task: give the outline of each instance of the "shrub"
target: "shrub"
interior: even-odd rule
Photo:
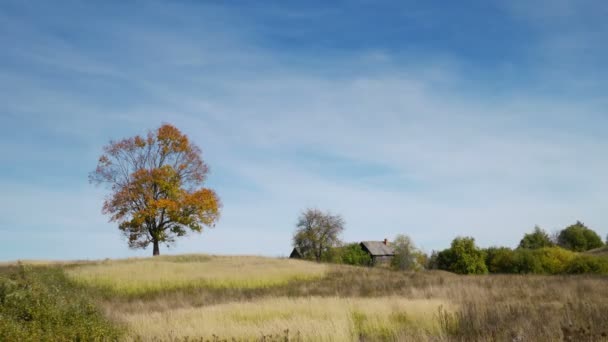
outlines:
[[[516,258],[515,252],[511,249],[507,247],[491,247],[485,250],[485,260],[487,268],[490,273],[517,273],[517,269]]]
[[[514,273],[529,274],[540,274],[544,273],[544,271],[541,262],[538,257],[534,250],[526,249],[520,249],[515,251],[514,256],[515,256]]]
[[[559,274],[564,273],[569,262],[577,255],[571,251],[556,247],[548,247],[536,249],[519,248],[514,251],[504,247],[499,248],[489,248],[486,252],[486,262],[491,273],[510,273],[533,274]]]
[[[342,248],[341,258],[341,262],[345,264],[354,265],[366,266],[371,265],[371,256],[363,250],[360,244],[356,243],[352,243],[347,245]]]
[[[579,255],[571,260],[564,271],[569,274],[583,274],[587,273],[602,274],[608,274],[608,259],[593,256],[585,255]]]
[[[85,341],[102,340],[113,341],[118,339],[121,334],[120,330],[112,326],[101,314],[81,290],[68,281],[60,268],[52,267],[42,267],[20,266],[9,271],[4,277],[0,277],[0,341]]]
[[[547,248],[542,248],[537,250],[532,253],[539,261],[542,269],[542,273],[547,274],[559,274],[564,273],[569,263],[576,257],[576,253],[562,248],[556,247],[551,247]]]
[[[330,263],[334,263],[339,264],[343,263],[343,254],[344,252],[343,247],[331,247],[326,250],[326,251],[322,253],[320,261]],[[314,260],[314,256],[313,258],[311,254],[309,254],[309,260]]]

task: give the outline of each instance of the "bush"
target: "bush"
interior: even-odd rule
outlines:
[[[470,237],[458,237],[452,241],[450,248],[440,252],[437,256],[437,264],[438,268],[460,274],[487,274],[488,270],[485,261],[485,253],[475,245],[474,238]]]
[[[343,251],[343,247],[333,247],[326,249],[321,255],[321,257],[319,261],[329,263],[334,263],[339,264],[343,263],[342,259]],[[311,260],[315,260],[313,255],[309,253],[310,254],[306,254],[306,258],[304,259]]]
[[[512,249],[505,247],[492,247],[485,250],[485,260],[487,268],[490,273],[517,273],[517,262],[515,253]]]
[[[356,243],[352,243],[347,245],[342,248],[341,253],[341,262],[345,264],[354,265],[367,266],[371,265],[372,260],[370,255],[363,250],[360,244]]]
[[[549,248],[545,248],[539,249],[533,252],[533,255],[539,260],[543,274],[561,274],[565,272],[568,265],[577,255],[571,251],[558,247],[551,247]]]
[[[580,252],[602,247],[603,243],[599,235],[579,221],[576,223],[566,228],[559,233],[558,239],[558,243],[561,247],[575,251]]]
[[[53,267],[40,267],[20,266],[6,272],[0,278],[0,341],[83,341],[104,340],[111,341],[118,340],[121,334],[120,330],[112,326],[101,314],[93,304],[89,302],[82,290],[76,287],[66,278],[61,269]]]
[[[571,262],[566,266],[565,272],[569,274],[584,274],[588,273],[599,274],[608,274],[608,259],[604,258],[586,255],[579,255],[571,260]]]
[[[505,273],[538,274],[561,274],[565,272],[567,266],[576,255],[574,252],[557,247],[548,247],[536,249],[519,248],[514,251],[506,247],[493,247],[485,250],[486,258],[485,257],[486,264],[490,273]]]
[[[527,249],[519,249],[514,252],[515,261],[514,266],[513,273],[528,274],[540,274],[544,273],[543,267],[537,253],[533,250]]]

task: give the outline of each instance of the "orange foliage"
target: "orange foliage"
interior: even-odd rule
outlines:
[[[204,227],[212,227],[219,218],[221,206],[219,198],[214,191],[203,187],[208,171],[207,165],[202,161],[200,149],[175,127],[168,124],[164,124],[154,132],[149,132],[145,138],[138,136],[117,141],[111,141],[104,149],[104,153],[99,159],[97,167],[90,175],[91,182],[98,184],[110,184],[113,193],[104,201],[103,212],[111,217],[111,221],[117,222],[133,248],[146,248],[151,242],[154,246],[154,254],[158,255],[158,243],[172,243],[176,237],[187,235],[188,230],[201,232]]]

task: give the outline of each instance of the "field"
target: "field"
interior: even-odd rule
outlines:
[[[76,267],[69,270],[68,274],[76,281],[84,284],[108,289],[118,294],[134,295],[188,288],[259,288],[284,285],[292,281],[317,279],[322,277],[327,271],[327,265],[310,263],[287,259],[283,260],[257,257],[230,257],[190,256],[186,255],[175,257],[161,257],[150,259],[136,259],[114,262],[104,262]]]
[[[424,340],[443,341],[523,341],[538,340],[599,341],[608,340],[608,279],[604,276],[546,276],[512,275],[460,276],[440,271],[400,272],[383,269],[320,264],[303,261],[254,257],[223,257],[199,255],[186,255],[91,262],[22,265],[0,264],[0,340],[88,340],[169,341],[414,341]]]

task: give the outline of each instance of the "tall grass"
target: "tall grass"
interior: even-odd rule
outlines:
[[[134,295],[157,292],[169,291],[177,289],[206,288],[243,288],[247,289],[268,287],[282,285],[298,280],[319,279],[326,273],[327,266],[303,261],[288,259],[283,260],[277,259],[257,257],[195,256],[183,257],[171,257],[110,261],[73,267],[68,270],[69,276],[79,283],[110,290],[119,295]]]
[[[363,298],[314,297],[302,298],[290,298],[280,297],[248,302],[229,303],[203,307],[178,309],[152,313],[144,312],[129,314],[114,313],[115,318],[128,323],[133,335],[146,340],[157,338],[164,340],[184,339],[188,337],[211,339],[215,336],[228,339],[245,340],[255,340],[264,335],[280,335],[287,331],[305,341],[352,341],[364,337],[386,340],[401,337],[421,338],[431,336],[441,337],[440,322],[434,318],[440,306],[446,307],[447,303],[437,300],[409,300],[397,297]]]
[[[439,271],[408,273],[379,269],[342,266],[330,266],[329,271],[323,278],[311,281],[292,282],[284,285],[259,289],[244,289],[232,288],[218,289],[200,288],[158,293],[140,298],[109,298],[102,304],[108,314],[119,312],[128,317],[169,317],[175,313],[192,314],[192,321],[205,312],[206,307],[225,303],[224,310],[232,309],[236,312],[244,312],[255,307],[254,303],[271,303],[279,298],[304,299],[311,297],[318,298],[321,306],[326,297],[329,303],[336,298],[341,298],[346,301],[360,299],[378,300],[379,305],[392,305],[385,298],[399,298],[405,301],[428,301],[432,303],[448,303],[450,310],[437,310],[437,314],[429,319],[431,325],[440,325],[440,333],[424,335],[413,327],[400,326],[397,333],[389,329],[387,334],[376,333],[384,329],[356,330],[362,334],[358,338],[369,341],[402,340],[491,341],[557,341],[567,338],[572,341],[601,341],[608,332],[608,276],[549,276],[513,275],[461,276]],[[297,320],[283,327],[293,333],[300,330],[303,339],[308,335],[305,320]],[[340,336],[350,336],[352,331],[336,324],[335,341],[343,341]],[[180,330],[179,319],[170,321],[174,331]],[[270,331],[259,331],[276,334],[279,327]]]

